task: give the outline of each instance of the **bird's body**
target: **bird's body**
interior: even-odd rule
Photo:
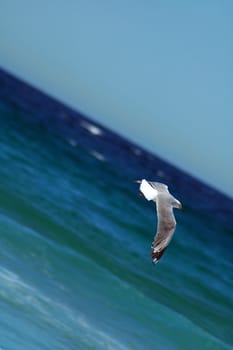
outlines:
[[[176,221],[173,212],[173,208],[177,208],[181,209],[182,207],[181,203],[174,197],[169,193],[167,185],[157,182],[146,181],[145,179],[138,181],[140,184],[140,190],[144,196],[148,200],[152,200],[156,203],[158,220],[157,231],[152,244],[152,259],[153,263],[157,263],[163,254],[169,243],[174,233],[176,225]]]

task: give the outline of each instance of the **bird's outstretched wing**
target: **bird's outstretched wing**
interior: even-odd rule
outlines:
[[[169,243],[172,237],[175,230],[176,225],[176,221],[174,216],[172,207],[169,201],[170,193],[166,196],[158,196],[156,204],[157,204],[157,216],[158,218],[157,231],[152,244],[152,249],[151,254],[153,263],[157,263],[163,254]]]
[[[168,187],[168,186],[162,183],[158,182],[156,182],[148,181],[148,182],[153,188],[159,192],[168,192],[169,194]]]
[[[177,200],[169,193],[168,186],[162,183],[158,182],[154,182],[143,179],[135,182],[140,183],[140,190],[148,201],[152,200],[156,202],[158,222],[157,227],[157,231],[152,244],[152,250],[151,254],[153,263],[157,263],[163,254],[169,243],[174,233],[176,225],[176,221],[173,212],[173,207],[181,208],[181,203]]]
[[[160,192],[161,193],[169,193],[167,185],[157,182],[146,181],[144,178],[141,182],[139,179],[140,185],[140,190],[143,194],[146,199],[149,200],[154,200]]]

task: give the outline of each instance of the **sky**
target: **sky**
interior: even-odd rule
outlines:
[[[12,73],[115,131],[134,142],[223,192],[233,197],[233,82],[233,1],[216,0],[117,0],[39,0],[1,0],[0,21],[0,67]]]

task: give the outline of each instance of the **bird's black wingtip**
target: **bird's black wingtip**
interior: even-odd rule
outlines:
[[[152,254],[151,252],[152,262],[153,264],[157,264],[164,253],[167,247],[165,247],[165,248],[161,250],[157,250],[157,252],[152,246]]]

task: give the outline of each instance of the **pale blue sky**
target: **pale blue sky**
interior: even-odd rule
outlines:
[[[233,82],[233,1],[195,0],[152,0],[137,1],[125,0],[112,1],[108,0],[0,0],[0,66],[83,112],[92,118],[100,122],[215,187],[233,196]]]

